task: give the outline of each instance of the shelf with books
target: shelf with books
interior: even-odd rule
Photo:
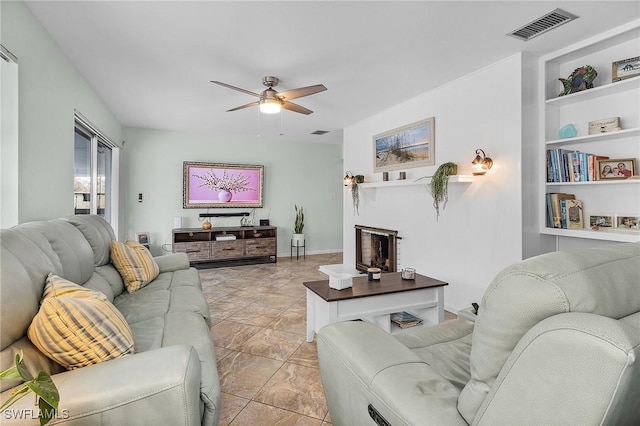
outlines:
[[[618,241],[640,241],[640,233],[632,231],[604,230],[593,231],[588,224],[590,215],[629,213],[633,216],[640,215],[640,178],[621,179],[610,177],[600,180],[599,166],[604,160],[623,161],[632,165],[634,175],[639,175],[640,140],[640,75],[613,82],[613,63],[622,60],[638,56],[637,45],[640,38],[640,19],[629,23],[543,56],[540,60],[539,113],[540,186],[539,211],[540,233],[562,237]],[[549,227],[548,197],[549,193],[571,193],[583,206],[583,227],[576,229],[566,229]],[[569,75],[578,68],[589,65],[597,70],[598,75],[592,88],[559,97],[561,86],[558,79]],[[606,118],[617,118],[622,129],[596,134],[589,134],[589,124]],[[558,140],[559,130],[571,122],[580,136]]]
[[[614,180],[614,179],[594,181],[572,182],[547,182],[545,186],[574,186],[597,185],[640,185],[640,179],[636,178],[629,178],[631,179]]]

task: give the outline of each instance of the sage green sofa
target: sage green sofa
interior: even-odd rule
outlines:
[[[406,425],[640,425],[640,243],[623,243],[602,248],[555,252],[531,258],[507,268],[496,276],[484,294],[477,317],[466,312],[458,318],[430,328],[412,329],[396,337],[366,322],[346,322],[329,325],[319,331],[317,342],[322,381],[333,425],[372,425],[377,424]]]
[[[59,413],[51,424],[96,425],[216,425],[218,420],[220,403],[220,388],[214,350],[210,337],[210,315],[208,305],[203,295],[198,272],[190,266],[185,254],[171,254],[154,258],[160,269],[160,275],[145,287],[133,293],[128,293],[118,272],[110,262],[110,248],[115,236],[111,227],[102,217],[89,215],[26,223],[1,231],[0,346],[0,368],[4,370],[12,365],[16,354],[23,350],[26,362],[32,371],[44,370],[50,373],[60,392]],[[45,281],[50,272],[85,287],[103,292],[123,315],[132,330],[135,343],[135,354],[69,371],[43,355],[27,338],[27,328],[38,311]],[[39,424],[33,397],[27,396],[1,414],[2,424]],[[20,384],[15,380],[2,380],[2,398],[4,402],[14,386]]]

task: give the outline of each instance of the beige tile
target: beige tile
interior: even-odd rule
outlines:
[[[219,373],[222,392],[245,398],[253,398],[255,395],[283,364],[283,362],[258,356],[240,352],[233,352],[225,357],[219,364]]]
[[[277,330],[285,331],[298,334],[306,335],[306,314],[296,311],[292,311],[288,310],[272,321],[267,327]]]
[[[290,363],[286,363],[279,369],[253,399],[264,404],[271,405],[322,420],[326,416],[327,410],[319,370]]]
[[[323,426],[326,424],[332,424],[331,415],[330,417],[330,412],[327,412],[327,414],[324,419],[323,424]]]
[[[289,358],[288,361],[289,362],[300,365],[315,368],[319,368],[317,353],[317,349],[315,341],[313,342],[308,342],[304,341],[298,348]]]
[[[271,406],[252,401],[247,406],[234,420],[230,426],[254,426],[259,425],[282,426],[320,426],[323,421]]]
[[[299,301],[299,297],[294,297],[286,296],[279,294],[269,294],[256,301],[249,306],[251,307],[255,306],[257,307],[261,307],[273,309],[286,310]]]
[[[211,329],[211,335],[214,346],[217,346],[230,349],[237,349],[252,336],[262,329],[261,327],[253,326],[248,324],[244,324],[226,320],[214,325]]]
[[[214,345],[214,349],[218,366],[220,365],[220,361],[226,357],[229,354],[234,352],[233,350],[221,347],[215,347]]]
[[[228,317],[228,320],[240,323],[248,324],[263,327],[270,323],[277,317],[282,314],[283,310],[272,309],[253,305],[251,306],[240,310],[234,314]]]
[[[248,353],[265,357],[284,361],[288,359],[304,341],[304,337],[298,334],[291,333],[265,328],[255,334],[240,347],[239,350]]]
[[[221,394],[221,403],[219,421],[218,426],[225,426],[229,425],[234,418],[245,408],[250,401],[249,399],[239,397],[223,392]]]

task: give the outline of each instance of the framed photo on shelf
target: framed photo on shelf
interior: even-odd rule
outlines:
[[[640,75],[640,56],[617,61],[612,63],[612,82],[616,82],[622,80],[634,77]]]
[[[636,231],[640,232],[640,215],[636,215],[616,214],[616,228],[620,230],[625,230]]]
[[[597,180],[626,179],[636,174],[636,162],[634,158],[627,158],[623,159],[605,159],[597,161]]]
[[[596,230],[602,228],[612,229],[615,223],[614,216],[613,214],[591,214],[589,217],[589,225],[592,229]]]
[[[149,246],[150,244],[150,236],[149,232],[139,232],[137,233],[136,234],[136,241],[140,244],[145,246]]]
[[[374,172],[381,172],[402,169],[435,165],[435,116],[373,136]]]

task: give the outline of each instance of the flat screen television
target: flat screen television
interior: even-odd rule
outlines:
[[[264,165],[229,164],[219,163],[193,162],[184,161],[183,166],[183,208],[263,208]]]

